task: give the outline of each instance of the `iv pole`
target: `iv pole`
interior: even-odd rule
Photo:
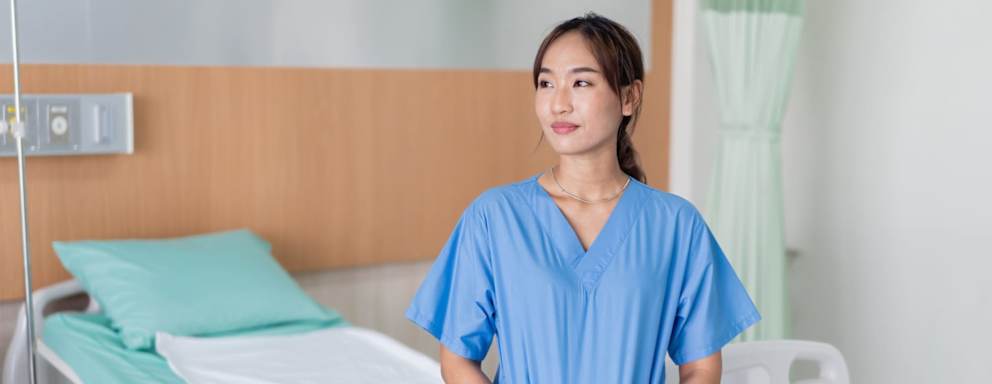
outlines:
[[[21,101],[19,75],[19,59],[17,29],[17,23],[16,0],[10,0],[13,65],[13,72],[15,115],[14,123],[10,128],[11,132],[15,138],[18,163],[19,186],[23,264],[24,272],[24,293],[27,336],[27,346],[30,383],[35,384],[37,379],[36,374],[36,364],[34,324],[34,309],[32,297],[32,279],[28,233],[26,192],[25,181],[24,156],[23,140],[26,133],[24,123],[21,117]],[[4,131],[8,122],[4,119],[0,124],[0,132]]]

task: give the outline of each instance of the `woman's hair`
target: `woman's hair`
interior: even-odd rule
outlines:
[[[574,18],[558,25],[549,33],[540,46],[533,65],[533,81],[536,90],[538,86],[538,79],[544,56],[550,45],[561,36],[574,30],[582,35],[603,73],[610,87],[621,98],[621,103],[633,94],[622,95],[623,87],[632,85],[635,80],[640,80],[643,84],[644,72],[642,55],[636,39],[625,27],[605,17],[590,12],[583,16]],[[617,135],[617,151],[618,161],[622,171],[640,181],[646,183],[646,176],[640,166],[637,153],[630,139],[640,113],[642,103],[638,101],[631,116],[623,116],[619,125]],[[641,96],[643,92],[643,85],[641,89]],[[631,87],[631,92],[636,91]]]

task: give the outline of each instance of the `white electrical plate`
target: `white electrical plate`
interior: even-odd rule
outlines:
[[[116,93],[112,94],[27,94],[21,96],[21,118],[25,125],[26,134],[22,140],[26,156],[68,155],[117,154],[130,154],[134,152],[133,137],[133,105],[131,93]],[[15,107],[12,95],[2,95],[0,99],[0,117],[13,125],[15,118]],[[0,156],[16,156],[16,143],[12,132],[0,135]]]

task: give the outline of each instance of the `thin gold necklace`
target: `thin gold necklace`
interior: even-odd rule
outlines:
[[[616,198],[626,189],[630,182],[631,178],[628,174],[627,179],[623,186],[613,195],[609,197],[596,200],[591,200],[585,199],[565,189],[559,182],[556,177],[554,170],[554,165],[549,170],[551,174],[553,180],[560,190],[570,197],[577,200],[588,204],[592,204],[610,201]]]

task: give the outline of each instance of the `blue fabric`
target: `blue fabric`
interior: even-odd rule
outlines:
[[[53,246],[63,264],[81,283],[90,295],[95,298],[121,335],[124,345],[131,349],[153,349],[154,333],[160,331],[182,336],[198,336],[251,329],[298,321],[314,321],[332,324],[341,320],[336,312],[322,307],[312,300],[270,254],[271,245],[247,230],[235,230],[173,239],[54,242]]]
[[[535,176],[523,181],[491,189],[477,197],[462,215],[406,312],[407,317],[437,338],[451,351],[472,360],[483,360],[494,337],[498,336],[500,366],[494,381],[509,383],[663,383],[665,352],[679,365],[713,354],[761,317],[696,208],[685,200],[632,180],[587,253],[571,225]]]

